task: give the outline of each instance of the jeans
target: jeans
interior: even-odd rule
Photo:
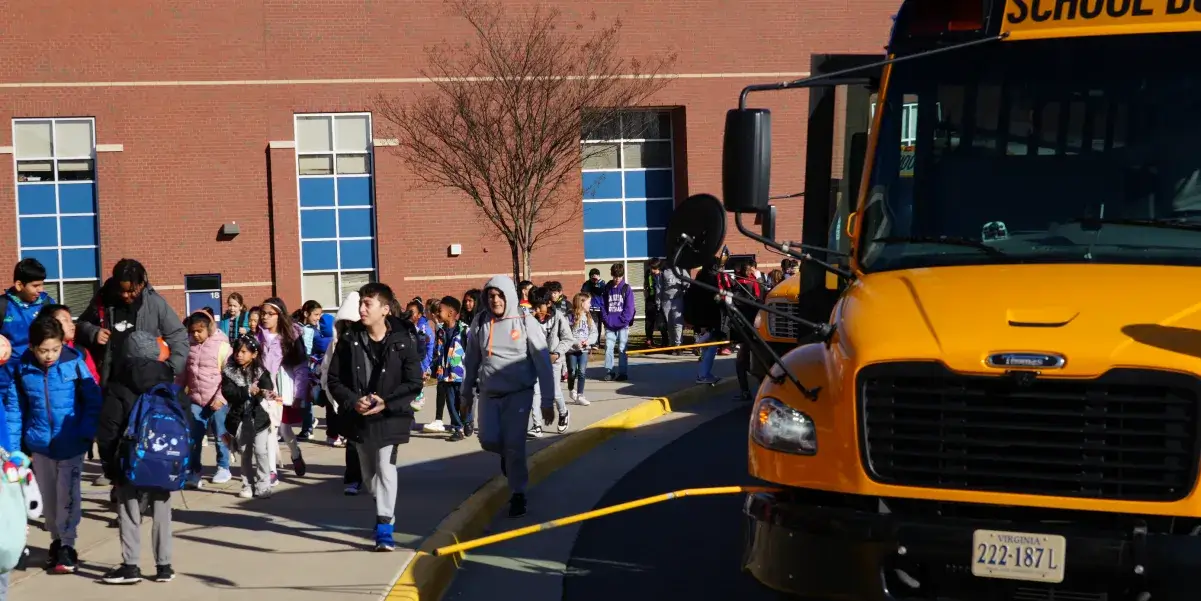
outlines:
[[[703,349],[701,353],[701,358],[698,378],[713,378],[712,370],[718,350],[718,346],[710,346]]]
[[[570,351],[566,353],[568,376],[568,390],[574,389],[577,394],[583,394],[585,382],[585,374],[587,366],[587,354],[582,351]]]
[[[605,333],[605,344],[606,342],[604,365],[607,372],[614,373],[614,358],[615,346],[620,347],[615,350],[619,355],[617,375],[628,375],[628,356],[626,352],[628,347],[629,327],[618,330],[607,330]]]
[[[301,434],[311,435],[314,429],[316,416],[315,415],[315,404],[309,403],[307,408],[304,412],[301,428]]]
[[[463,421],[460,417],[459,406],[461,402],[461,383],[457,382],[438,382],[437,387],[438,399],[440,403],[437,409],[442,410],[441,402],[445,404],[445,408],[449,414],[450,423],[453,430],[462,430],[463,426]],[[437,412],[436,419],[441,419],[441,411]]]
[[[192,420],[192,443],[191,456],[189,460],[191,473],[198,475],[202,473],[202,443],[210,425],[214,426],[217,437],[217,469],[228,469],[230,465],[229,449],[222,439],[226,432],[225,421],[229,411],[228,404],[216,411],[193,403],[191,407]]]

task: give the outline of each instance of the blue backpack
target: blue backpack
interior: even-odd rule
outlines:
[[[191,419],[178,400],[179,387],[163,382],[139,396],[132,409],[124,436],[125,446],[122,467],[122,471],[129,484],[141,489],[169,491],[181,490],[187,482],[191,444]]]

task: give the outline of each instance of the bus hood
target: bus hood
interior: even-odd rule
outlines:
[[[996,373],[1003,370],[985,365],[987,357],[997,353],[1054,353],[1066,359],[1063,366],[1054,370],[1057,375],[1083,377],[1096,376],[1115,366],[1140,366],[1201,373],[1201,269],[1188,267],[1073,264],[945,267],[874,273],[857,280],[848,289],[835,314],[839,329],[834,343],[859,366],[882,361],[936,360],[959,372]]]

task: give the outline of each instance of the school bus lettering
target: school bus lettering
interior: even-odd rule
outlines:
[[[1002,27],[1002,31],[1010,34],[1012,39],[1020,39],[1120,33],[1128,29],[1130,33],[1145,32],[1149,28],[1156,31],[1201,31],[1201,0],[1007,0]]]

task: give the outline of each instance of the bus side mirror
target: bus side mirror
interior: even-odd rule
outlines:
[[[763,213],[769,209],[771,145],[771,115],[768,109],[732,109],[727,112],[724,135],[722,171],[723,194],[725,211],[734,213]]]
[[[762,237],[766,238],[770,240],[775,240],[777,209],[775,205],[770,205],[767,210],[756,214],[755,224],[760,225]]]

